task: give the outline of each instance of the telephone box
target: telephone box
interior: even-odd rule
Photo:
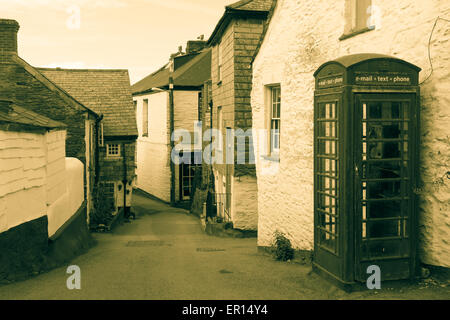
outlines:
[[[413,278],[417,271],[417,205],[414,189],[417,183],[418,172],[419,106],[420,95],[418,81],[420,68],[410,63],[393,57],[376,54],[357,54],[343,57],[323,64],[315,73],[314,136],[314,270],[330,277],[345,286],[365,282],[372,273],[367,267],[375,265],[380,268],[382,281]]]

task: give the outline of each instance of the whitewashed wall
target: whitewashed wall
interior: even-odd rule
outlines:
[[[84,166],[82,162],[75,158],[64,158],[64,162],[65,170],[58,175],[64,179],[64,183],[61,185],[61,189],[59,192],[60,196],[55,201],[49,205],[47,210],[48,220],[48,229],[49,237],[53,236],[78,210],[84,201]]]
[[[137,146],[137,187],[165,201],[170,202],[170,146],[169,99],[168,92],[159,92],[152,94],[144,95],[133,97],[137,104],[137,119],[139,135]],[[175,129],[184,129],[191,133],[191,143],[193,143],[194,122],[198,119],[198,91],[186,91],[174,90],[174,125]],[[142,137],[143,115],[143,100],[148,98],[148,120],[149,126],[148,137]],[[175,194],[177,200],[179,197],[179,176],[178,167],[175,168]],[[185,148],[180,143],[180,150]]]
[[[194,122],[198,121],[198,95],[199,91],[174,91],[174,129],[184,129],[192,133],[194,132]]]
[[[70,158],[65,158],[65,145],[66,131],[59,130],[45,133],[28,133],[22,132],[0,131],[0,233],[22,224],[46,215],[48,216],[48,233],[51,237],[80,207],[84,199],[83,174],[84,166],[78,159]]]
[[[137,103],[137,120],[139,135],[137,142],[137,187],[165,201],[170,201],[170,166],[168,128],[168,101],[169,97],[167,92],[160,92],[152,94],[139,96],[133,98]],[[149,124],[148,137],[142,137],[143,113],[143,100],[148,98],[148,108]]]
[[[257,162],[258,182],[258,246],[270,245],[274,231],[278,229],[286,234],[297,249],[312,250],[313,246],[313,114],[314,72],[322,63],[348,54],[372,52],[396,56],[417,65],[423,69],[420,80],[424,80],[431,72],[428,56],[428,41],[437,16],[450,19],[450,2],[439,0],[420,1],[404,0],[393,1],[385,0],[374,0],[374,5],[381,9],[377,25],[378,29],[342,41],[338,41],[344,30],[345,1],[308,1],[278,0],[278,4],[261,49],[253,65],[253,88],[251,101],[253,109],[253,129],[263,129],[265,125],[264,90],[266,85],[280,83],[282,92],[281,123],[281,144],[279,170],[263,172],[263,168],[274,164],[267,160]],[[420,205],[421,258],[424,263],[450,267],[450,181],[446,175],[450,168],[450,91],[450,24],[442,19],[436,25],[431,44],[434,71],[430,79],[421,86],[421,114],[422,118],[421,155],[421,177],[424,182]]]
[[[47,206],[46,203],[46,142],[45,135],[41,134],[18,132],[0,131],[0,233],[24,223],[41,217],[46,215]]]

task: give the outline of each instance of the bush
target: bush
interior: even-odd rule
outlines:
[[[94,209],[91,215],[91,222],[95,225],[108,225],[113,218],[112,213],[114,210],[114,204],[112,200],[108,195],[105,186],[99,184],[94,190],[93,195]]]
[[[289,239],[285,237],[283,233],[276,231],[274,234],[273,252],[275,256],[276,259],[280,261],[287,261],[293,259],[294,255],[294,250]]]

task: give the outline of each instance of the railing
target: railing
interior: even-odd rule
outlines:
[[[231,194],[229,193],[215,193],[214,195],[214,199],[217,210],[217,216],[222,218],[225,222],[227,222],[231,221],[230,209],[231,199]]]

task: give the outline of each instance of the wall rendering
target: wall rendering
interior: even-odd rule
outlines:
[[[259,53],[253,64],[253,88],[251,101],[253,109],[253,129],[264,129],[266,125],[265,92],[267,86],[280,83],[282,92],[281,113],[281,147],[279,164],[260,157],[262,153],[256,152],[258,180],[258,246],[267,246],[271,243],[274,231],[278,230],[286,234],[296,249],[313,250],[313,122],[314,72],[322,63],[349,54],[370,52],[396,56],[422,68],[420,83],[427,79],[421,86],[421,165],[420,170],[423,187],[418,192],[420,196],[420,252],[422,261],[429,264],[450,267],[450,244],[447,239],[450,231],[450,182],[448,178],[450,153],[449,127],[450,115],[450,95],[447,89],[450,85],[450,30],[448,22],[436,18],[450,16],[450,2],[437,0],[423,1],[400,0],[395,2],[384,0],[374,0],[373,4],[376,8],[376,30],[371,31],[340,40],[345,28],[346,1],[298,1],[278,0],[278,4]],[[430,50],[434,69],[432,73],[428,56],[428,42],[436,21],[430,45]],[[273,164],[276,170],[263,170]]]

